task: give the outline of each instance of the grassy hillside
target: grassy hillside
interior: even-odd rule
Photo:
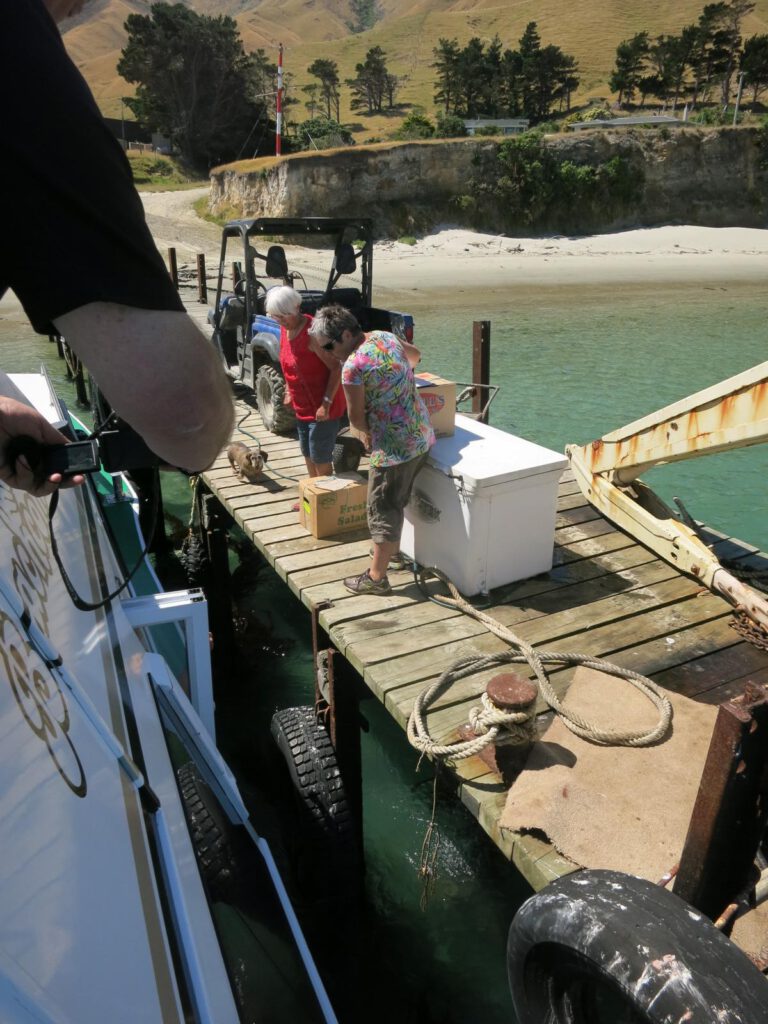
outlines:
[[[283,42],[285,72],[291,76],[292,94],[303,101],[300,87],[311,80],[305,69],[319,57],[337,60],[342,79],[353,76],[354,68],[371,46],[380,45],[387,54],[389,69],[403,81],[397,98],[402,107],[393,116],[367,117],[349,111],[347,89],[342,89],[342,120],[353,124],[358,139],[389,136],[407,110],[417,106],[433,114],[433,49],[440,37],[457,38],[462,45],[474,35],[488,42],[497,32],[505,46],[515,47],[527,23],[536,20],[543,44],[553,43],[575,56],[580,66],[581,86],[573,101],[577,105],[593,98],[611,99],[607,83],[619,42],[644,29],[653,35],[678,32],[683,25],[697,21],[705,0],[647,0],[643,5],[629,0],[599,0],[577,4],[566,0],[380,0],[381,18],[369,31],[353,35],[347,26],[352,17],[348,0],[186,0],[194,9],[207,14],[229,14],[237,19],[246,48],[262,48],[277,57],[277,44]],[[132,88],[116,74],[115,67],[125,37],[123,25],[128,13],[149,11],[149,0],[94,0],[79,17],[64,26],[66,46],[90,84],[105,115],[120,116],[120,96],[129,95]],[[755,11],[744,21],[743,36],[768,32],[768,0],[757,0]],[[308,116],[303,106],[292,108],[288,115],[296,121]]]

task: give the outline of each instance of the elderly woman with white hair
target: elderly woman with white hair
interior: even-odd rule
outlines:
[[[286,384],[285,402],[294,406],[300,447],[310,476],[330,475],[332,471],[332,454],[337,434],[346,411],[344,391],[340,386],[341,366],[338,360],[322,349],[318,342],[307,332],[313,317],[301,312],[302,295],[296,290],[285,285],[269,289],[265,302],[266,313],[280,324],[280,364]]]

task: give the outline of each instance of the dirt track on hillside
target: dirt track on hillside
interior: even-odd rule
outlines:
[[[215,266],[218,260],[221,237],[221,230],[217,225],[199,218],[192,205],[200,198],[209,194],[208,186],[175,192],[140,193],[150,230],[160,251],[164,255],[169,247],[176,247],[179,262],[189,262],[198,252],[204,252],[208,266]]]

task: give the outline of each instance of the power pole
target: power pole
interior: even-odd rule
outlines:
[[[281,42],[279,46],[277,80],[276,115],[276,148],[275,152],[277,156],[281,155],[282,112],[283,78],[283,46]]]
[[[745,73],[746,72],[742,71],[739,74],[738,86],[733,119],[733,126],[736,126],[737,122],[738,113],[742,92]]]

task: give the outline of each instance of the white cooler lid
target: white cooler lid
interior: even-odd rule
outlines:
[[[460,476],[470,488],[489,486],[516,479],[565,470],[568,464],[567,456],[459,414],[456,418],[453,436],[439,438],[429,452],[429,465],[449,475]]]

